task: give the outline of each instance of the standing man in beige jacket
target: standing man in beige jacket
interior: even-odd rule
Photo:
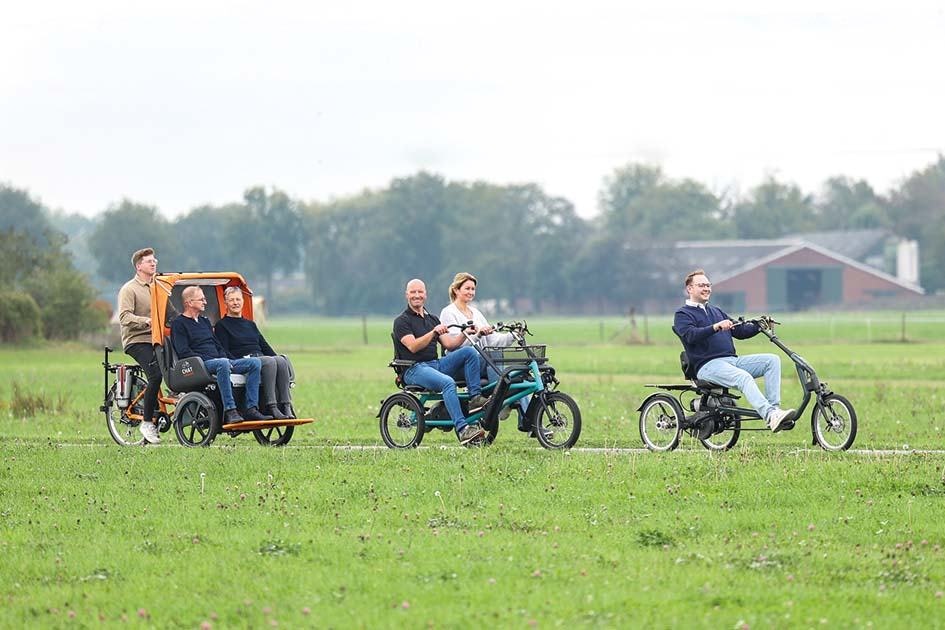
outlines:
[[[157,270],[157,261],[152,248],[145,248],[134,252],[131,261],[135,270],[135,276],[121,287],[118,296],[118,309],[122,343],[125,354],[132,356],[145,371],[148,384],[143,400],[143,420],[139,427],[145,444],[160,444],[160,438],[154,420],[154,413],[162,377],[152,345],[151,316],[151,285]]]

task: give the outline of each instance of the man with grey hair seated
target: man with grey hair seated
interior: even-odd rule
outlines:
[[[229,358],[256,357],[261,361],[262,399],[261,410],[277,419],[289,419],[297,417],[291,403],[290,386],[290,372],[288,360],[283,356],[279,356],[265,339],[254,321],[243,317],[244,300],[242,288],[236,286],[230,286],[224,292],[227,314],[218,321],[214,329],[217,339]]]
[[[237,423],[246,420],[272,420],[257,410],[261,364],[258,358],[245,358],[230,360],[214,335],[209,319],[203,315],[207,301],[202,289],[198,286],[188,286],[182,291],[183,313],[174,319],[171,324],[171,336],[173,345],[179,359],[200,356],[208,373],[215,376],[224,407],[224,415],[223,424]],[[241,412],[237,410],[230,380],[230,373],[246,374],[245,397],[245,409]]]

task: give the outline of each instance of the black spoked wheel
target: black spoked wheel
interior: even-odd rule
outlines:
[[[178,401],[174,414],[174,428],[179,441],[185,447],[196,447],[209,446],[213,441],[220,430],[220,424],[216,408],[212,401],[204,394],[200,392],[188,392]]]
[[[105,403],[105,415],[108,431],[116,443],[123,446],[135,446],[143,444],[144,440],[139,431],[140,420],[129,418],[128,414],[131,413],[139,417],[143,415],[143,406],[140,396],[147,386],[147,380],[137,375],[133,378],[129,401],[139,400],[136,404],[124,409],[118,407],[115,400],[118,383],[114,383],[108,393]]]
[[[857,431],[857,418],[855,410],[849,400],[839,394],[829,394],[815,405],[812,415],[812,430],[817,443],[824,449],[828,451],[840,451],[847,450],[854,442]]]
[[[545,449],[569,449],[577,442],[581,431],[581,414],[577,403],[569,395],[557,391],[538,393],[529,408],[529,424],[536,433],[536,439]]]
[[[703,439],[699,437],[699,440],[704,447],[711,451],[726,451],[735,446],[739,439],[741,428],[740,418],[724,418],[725,426],[719,433],[713,433],[710,437]],[[716,422],[722,422],[723,420],[717,418]]]
[[[389,397],[383,402],[379,416],[379,424],[381,436],[384,442],[389,448],[398,449],[416,448],[421,443],[424,433],[424,417],[423,410],[418,400],[409,394],[405,393],[398,393]]]
[[[656,452],[666,452],[674,450],[680,442],[684,413],[678,401],[672,396],[668,394],[656,394],[643,403],[640,409],[639,428],[640,436],[647,449]]]
[[[286,445],[291,439],[294,432],[295,426],[274,426],[252,431],[257,442],[264,446],[268,446],[277,447]]]

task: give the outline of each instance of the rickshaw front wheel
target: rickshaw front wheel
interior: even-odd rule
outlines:
[[[209,446],[213,441],[220,430],[220,423],[215,405],[206,395],[200,392],[189,392],[181,397],[176,406],[174,413],[174,429],[180,443],[187,447],[196,447]]]

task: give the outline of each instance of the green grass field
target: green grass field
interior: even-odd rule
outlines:
[[[896,454],[824,453],[811,447],[809,424],[778,435],[747,433],[731,453],[709,454],[689,438],[673,453],[658,455],[639,451],[547,452],[505,422],[492,448],[458,450],[451,435],[433,431],[416,452],[355,448],[380,445],[376,416],[381,399],[393,391],[387,323],[368,320],[366,345],[360,320],[277,320],[265,332],[277,349],[291,350],[298,377],[295,406],[317,421],[298,429],[288,449],[265,449],[248,436],[218,438],[213,449],[178,448],[170,431],[160,447],[120,448],[112,443],[99,410],[102,393],[101,353],[77,345],[0,350],[0,599],[0,627],[74,627],[133,624],[163,627],[352,627],[593,626],[762,627],[937,626],[945,608],[944,524],[945,455],[910,451],[941,449],[944,418],[945,343],[935,340],[869,343],[844,329],[815,319],[785,323],[780,336],[815,366],[832,388],[854,401],[860,420],[855,449],[890,449]],[[580,403],[585,425],[578,447],[640,448],[636,409],[647,393],[646,383],[679,381],[677,344],[663,331],[666,319],[648,322],[653,345],[628,345],[629,331],[617,321],[579,320],[535,320],[537,342],[547,342],[562,385]],[[784,359],[785,404],[800,397],[789,361]],[[740,344],[741,353],[773,351],[762,339]],[[25,416],[24,398],[46,408]]]

